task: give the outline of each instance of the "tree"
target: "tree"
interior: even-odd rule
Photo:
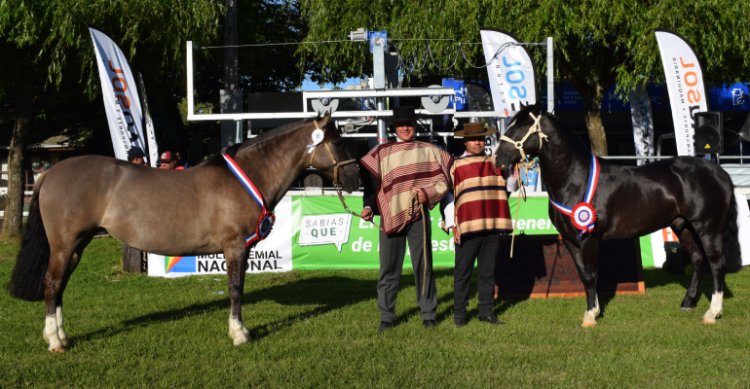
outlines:
[[[35,123],[46,109],[43,103],[50,94],[70,93],[59,88],[65,82],[76,85],[91,100],[96,100],[99,82],[88,26],[101,29],[116,41],[132,61],[158,75],[153,78],[166,80],[174,84],[182,79],[184,41],[196,37],[212,38],[218,31],[218,20],[221,10],[221,1],[154,2],[146,0],[115,2],[103,0],[37,0],[32,2],[19,0],[0,0],[0,44],[4,57],[0,65],[0,106],[10,106],[6,111],[12,118],[13,132],[9,154],[9,185],[1,236],[6,239],[18,236],[21,230],[23,189],[22,164],[25,149]]]
[[[321,0],[302,0],[301,6],[310,28],[306,42],[345,40],[348,32],[362,26],[372,30],[387,30],[391,40],[402,58],[411,58],[416,65],[412,75],[418,78],[431,74],[469,76],[478,74],[471,64],[482,64],[481,49],[478,45],[480,28],[496,28],[508,31],[523,42],[541,42],[547,35],[554,38],[556,79],[570,80],[583,98],[586,124],[593,152],[598,155],[607,155],[607,143],[600,112],[605,92],[615,85],[619,94],[624,97],[635,85],[663,81],[664,75],[654,34],[655,29],[672,30],[686,37],[705,64],[704,75],[708,83],[736,81],[750,76],[750,36],[744,33],[743,18],[750,10],[750,4],[746,2],[699,0],[687,2],[626,0],[614,2],[606,0],[589,0],[574,2],[551,0],[528,2],[483,0],[479,1],[443,0],[424,2],[397,0],[333,2]],[[300,47],[301,65],[315,60],[319,65],[319,77],[324,81],[339,81],[346,76],[371,73],[369,52],[363,47],[346,41],[327,44],[308,44]],[[538,74],[544,74],[544,53],[539,50],[530,50],[539,69]],[[449,67],[458,52],[463,52],[453,67]],[[461,61],[464,53],[470,61]]]

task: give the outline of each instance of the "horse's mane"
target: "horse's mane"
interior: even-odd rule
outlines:
[[[257,146],[278,137],[286,137],[288,134],[297,130],[302,126],[313,120],[311,119],[289,123],[283,125],[261,133],[256,137],[248,139],[241,143],[238,143],[225,147],[222,152],[211,156],[196,166],[226,166],[226,163],[221,154],[224,153],[234,158],[237,152],[244,149]]]

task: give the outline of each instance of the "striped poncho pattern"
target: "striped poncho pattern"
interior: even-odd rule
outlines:
[[[429,143],[417,141],[408,142],[393,142],[377,146],[359,160],[363,166],[380,181],[376,195],[376,202],[381,215],[381,229],[387,234],[392,234],[399,231],[401,227],[420,219],[421,213],[416,201],[412,202],[413,190],[420,190],[427,195],[430,208],[437,204],[447,192],[449,187],[449,170],[452,163],[452,156],[443,150]]]
[[[455,206],[454,208],[456,225],[462,237],[483,232],[512,232],[512,222],[508,205],[505,179],[495,167],[491,158],[486,156],[468,156],[456,160],[452,167],[450,172],[454,187]]]

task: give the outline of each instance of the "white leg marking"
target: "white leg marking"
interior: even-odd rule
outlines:
[[[600,312],[599,302],[598,299],[598,295],[595,295],[595,305],[593,309],[588,310],[584,313],[583,320],[581,326],[584,327],[595,327],[597,323],[596,320]]]
[[[596,318],[598,314],[597,309],[598,308],[594,308],[590,310],[588,310],[584,313],[583,320],[581,326],[584,327],[595,327],[597,323],[596,322]]]
[[[63,319],[62,306],[57,306],[56,309],[57,332],[59,338],[64,348],[69,345],[69,341],[63,327]]]
[[[49,344],[48,350],[54,352],[64,352],[64,347],[58,335],[57,319],[56,319],[55,315],[47,315],[45,319],[45,327],[43,333],[43,337]]]
[[[715,292],[712,296],[709,308],[703,317],[702,322],[705,324],[715,324],[717,318],[721,317],[722,313],[723,297],[723,292]]]
[[[233,339],[234,345],[239,345],[245,343],[249,340],[249,332],[242,322],[238,318],[234,316],[230,315],[229,320],[229,328],[228,335]]]

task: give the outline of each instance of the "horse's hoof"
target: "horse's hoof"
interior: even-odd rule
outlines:
[[[702,320],[702,324],[709,325],[717,324],[716,323],[716,319],[714,318],[708,317],[704,317]]]
[[[53,347],[49,348],[49,351],[53,353],[63,353],[65,352],[65,348],[61,346],[56,346],[58,347]]]
[[[681,311],[686,312],[690,312],[694,311],[694,307],[690,307],[682,306],[681,309]]]
[[[597,323],[594,321],[583,321],[581,325],[581,327],[586,328],[592,328],[596,327]]]
[[[238,346],[244,344],[248,342],[248,338],[246,337],[244,338],[238,338],[233,341],[234,346]]]

